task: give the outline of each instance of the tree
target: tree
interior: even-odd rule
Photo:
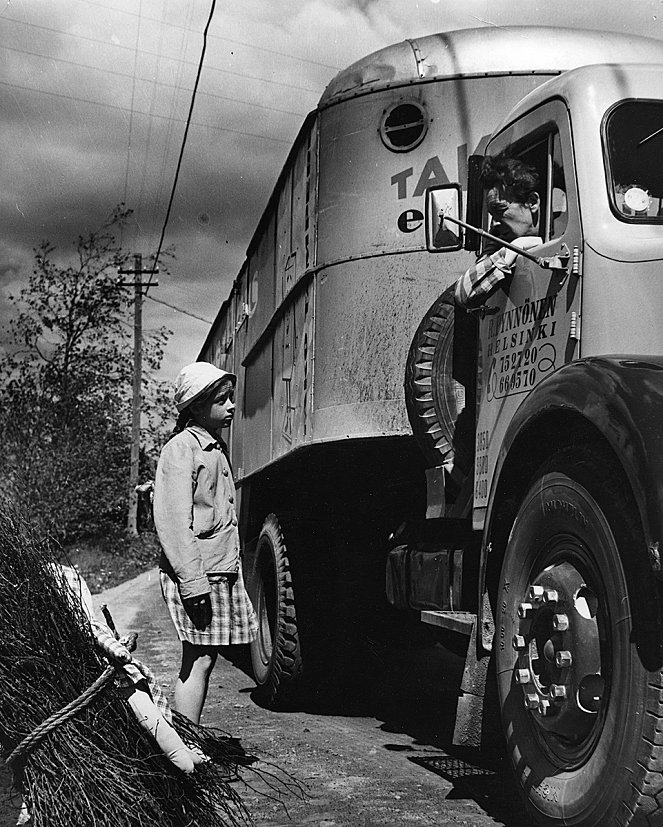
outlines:
[[[117,234],[132,212],[118,205],[102,227],[77,238],[71,263],[62,262],[54,245],[45,240],[35,250],[35,265],[27,286],[10,299],[16,311],[6,332],[10,343],[0,363],[0,401],[8,414],[0,424],[4,447],[0,463],[0,476],[7,491],[25,504],[43,529],[66,541],[123,524],[127,504],[130,443],[132,364],[132,332],[130,323],[133,292],[122,287],[117,271],[130,260],[117,240]],[[170,332],[164,328],[145,338],[143,388],[147,432],[157,432],[164,396],[155,376]],[[142,459],[147,465],[151,459],[149,446]],[[158,439],[151,442],[152,454],[158,444]]]

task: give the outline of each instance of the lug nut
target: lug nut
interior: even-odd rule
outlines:
[[[532,603],[524,602],[519,605],[518,611],[518,616],[522,618],[526,618],[533,609]]]
[[[551,697],[555,700],[562,700],[566,698],[566,687],[563,685],[552,684],[550,687],[550,693]]]
[[[553,589],[545,589],[544,591],[543,598],[544,602],[549,603],[554,603],[558,601],[559,597],[557,590]]]
[[[541,699],[538,705],[538,709],[539,713],[545,716],[549,713],[551,705],[547,699]]]
[[[555,614],[552,622],[553,628],[557,631],[566,631],[569,627],[569,622],[567,614]]]
[[[529,589],[529,600],[533,601],[542,600],[544,593],[544,588],[539,585],[532,585]]]
[[[513,636],[512,645],[515,650],[521,650],[526,648],[526,641],[524,636],[517,634]]]
[[[572,662],[572,657],[571,653],[567,650],[563,650],[556,653],[555,660],[556,664],[558,668],[566,668],[571,666]]]
[[[531,678],[530,670],[525,668],[521,669],[517,669],[515,678],[518,684],[526,684],[530,682]]]
[[[528,709],[538,709],[539,703],[539,696],[535,693],[527,693],[525,696],[525,707]]]

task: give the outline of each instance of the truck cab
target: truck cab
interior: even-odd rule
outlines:
[[[475,353],[474,466],[464,484],[471,493],[460,516],[470,521],[481,552],[468,543],[460,552],[445,541],[444,517],[450,510],[440,490],[441,468],[429,469],[429,513],[438,523],[439,546],[413,543],[412,554],[435,550],[447,567],[448,592],[438,609],[423,609],[422,620],[447,630],[466,630],[469,642],[466,673],[458,706],[457,738],[467,737],[492,658],[507,749],[529,813],[535,823],[585,825],[659,823],[657,796],[663,789],[660,730],[663,653],[661,539],[663,535],[663,330],[661,326],[663,251],[663,85],[660,65],[613,65],[577,67],[539,86],[513,109],[487,143],[486,154],[519,158],[536,168],[540,179],[540,245],[517,259],[512,272],[474,313],[475,326],[453,340],[453,349]],[[491,232],[483,189],[469,180],[464,245],[477,247],[478,230]],[[432,385],[440,364],[439,339],[431,354]],[[432,227],[436,202],[433,190],[428,195],[427,220]],[[454,445],[453,422],[440,423]],[[479,584],[471,597],[464,581]],[[444,472],[448,476],[454,460],[447,456]]]
[[[544,245],[535,251],[538,257],[559,256],[568,263],[563,269],[543,269],[528,259],[519,258],[512,282],[487,301],[480,324],[479,379],[481,387],[478,408],[473,519],[476,528],[483,528],[507,430],[528,393],[564,365],[593,357],[627,353],[656,357],[663,353],[663,331],[656,322],[663,306],[663,297],[656,285],[663,256],[663,178],[656,159],[663,133],[656,133],[663,109],[655,94],[660,94],[659,70],[651,66],[596,66],[573,70],[539,88],[521,102],[491,140],[486,154],[506,152],[533,164],[541,177],[542,234]],[[586,421],[593,419],[590,410],[577,410]]]

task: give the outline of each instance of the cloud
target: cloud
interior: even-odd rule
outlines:
[[[122,239],[128,252],[149,256],[156,251],[171,194],[210,7],[209,1],[117,0],[87,4],[76,0],[13,0],[0,15],[0,41],[5,59],[0,94],[2,111],[0,213],[4,235],[0,250],[0,286],[24,284],[31,270],[33,247],[47,237],[66,252],[79,233],[98,227],[123,198],[135,213]],[[162,275],[153,296],[206,319],[213,318],[230,289],[292,143],[307,113],[315,108],[324,89],[338,71],[367,54],[395,42],[450,29],[518,23],[591,27],[598,26],[662,37],[659,0],[578,4],[567,0],[548,5],[531,0],[505,0],[497,5],[486,0],[315,0],[246,0],[241,4],[217,4],[165,240],[178,249],[171,275]],[[149,299],[145,305],[146,328],[168,324],[175,332],[167,351],[164,376],[174,376],[182,361],[195,358],[208,330],[205,323]]]
[[[22,245],[10,244],[5,241],[0,241],[0,285],[4,293],[13,291],[17,293],[24,282],[24,278],[31,268],[32,262],[32,256]]]

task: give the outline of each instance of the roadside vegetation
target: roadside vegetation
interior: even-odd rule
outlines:
[[[21,509],[39,535],[64,549],[73,563],[77,563],[94,591],[113,584],[157,562],[156,541],[145,513],[138,538],[126,535],[129,484],[133,366],[133,291],[117,272],[131,265],[132,256],[123,250],[117,238],[132,212],[118,205],[102,227],[78,236],[69,252],[56,249],[47,239],[34,249],[34,269],[26,287],[10,299],[13,312],[2,333],[3,352],[0,358],[0,403],[5,414],[0,420],[0,491]],[[170,331],[163,328],[143,336],[141,482],[151,478],[162,441],[169,389],[156,379]]]
[[[160,549],[156,535],[153,531],[145,530],[136,537],[132,537],[121,531],[114,535],[86,538],[70,545],[62,551],[62,561],[75,566],[86,581],[93,594],[118,585],[158,565]]]

